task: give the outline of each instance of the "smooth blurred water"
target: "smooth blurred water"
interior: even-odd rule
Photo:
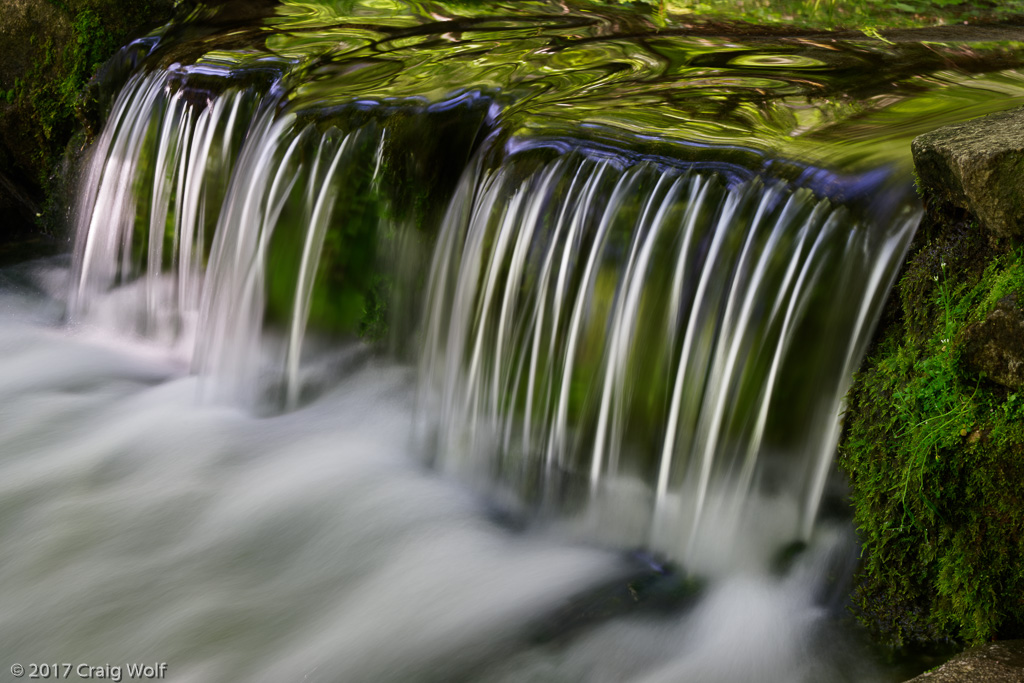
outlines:
[[[117,63],[129,85],[111,105],[79,198],[77,260],[40,262],[0,270],[0,668],[52,662],[99,666],[164,661],[174,681],[895,681],[844,615],[844,596],[857,556],[848,519],[818,520],[844,382],[856,364],[916,217],[909,190],[909,140],[920,131],[1024,103],[1023,48],[1005,31],[915,36],[733,35],[707,27],[664,27],[634,13],[544,1],[494,15],[473,3],[382,0],[287,1],[221,16],[206,7],[126,49]],[[589,510],[554,476],[519,500],[474,479],[447,477],[445,469],[503,469],[536,484],[528,456],[563,467],[612,504]],[[718,188],[709,215],[738,201],[746,218],[685,229],[686,206],[699,208],[704,184]],[[388,355],[353,338],[389,286]],[[785,348],[795,360],[778,386],[778,420],[763,424]],[[720,506],[708,492],[720,469],[742,485]],[[422,398],[432,377],[444,377],[447,409]],[[661,443],[675,409],[696,427]],[[752,519],[742,530],[706,511],[717,507]],[[539,400],[544,385],[566,405],[564,417]],[[492,428],[512,435],[503,454],[484,438]],[[809,259],[819,228],[831,260]],[[799,536],[810,543],[792,559],[780,544]],[[592,196],[556,181],[567,167]],[[445,297],[444,279],[459,281],[464,301]],[[538,497],[566,504],[534,517]],[[812,323],[789,328],[808,300]],[[797,209],[791,226],[780,218],[784,198]],[[562,327],[541,339],[556,308]],[[710,380],[695,388],[676,368]],[[679,529],[704,527],[698,544]],[[872,226],[900,228],[868,240]]]
[[[877,681],[887,676],[868,661],[855,636],[840,627],[824,578],[850,550],[849,534],[825,526],[789,574],[743,571],[710,580],[692,606],[657,614],[621,610],[550,637],[537,638],[581,595],[636,574],[642,564],[617,550],[582,544],[558,528],[517,531],[496,522],[486,502],[420,465],[424,444],[416,439],[412,369],[347,346],[316,357],[312,367],[335,380],[331,388],[293,413],[261,418],[240,409],[199,402],[199,385],[180,349],[132,336],[119,336],[98,323],[61,324],[69,269],[60,260],[0,271],[0,613],[0,660],[5,665],[53,662],[123,665],[132,662],[167,662],[172,681],[747,681]],[[120,304],[112,297],[94,302],[97,311]]]
[[[636,163],[575,151],[538,161],[525,153],[512,153],[490,167],[467,173],[438,239],[430,283],[423,354],[427,401],[438,414],[439,467],[468,476],[484,487],[492,480],[549,512],[587,508],[595,535],[656,549],[701,571],[724,572],[748,558],[765,558],[793,539],[811,536],[838,438],[840,404],[920,215],[897,191],[888,202],[878,197],[874,215],[771,180],[727,183],[704,169],[686,171],[648,161]]]

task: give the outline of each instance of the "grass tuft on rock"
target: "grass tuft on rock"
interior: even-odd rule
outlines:
[[[855,612],[879,640],[896,648],[933,648],[944,645],[971,644],[1024,635],[1024,452],[1024,391],[995,383],[965,362],[965,346],[971,331],[1013,293],[1024,293],[1024,249],[991,241],[968,217],[962,217],[923,231],[939,235],[917,244],[890,303],[892,320],[885,327],[850,391],[839,462],[850,478],[855,519],[863,541],[862,563],[852,598]]]

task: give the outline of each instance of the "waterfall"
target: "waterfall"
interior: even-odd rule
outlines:
[[[84,319],[98,296],[119,285],[131,293],[121,303],[118,323],[122,328],[165,339],[189,333],[196,325],[211,242],[221,221],[221,209],[248,130],[266,128],[271,117],[255,89],[232,88],[216,93],[182,87],[176,71],[134,74],[114,102],[107,124],[92,150],[76,212],[77,236],[71,299],[71,317]]]
[[[176,341],[211,398],[299,407],[306,382],[302,359],[311,335],[351,334],[365,323],[372,287],[384,280],[414,305],[402,308],[405,328],[419,328],[422,402],[436,438],[435,463],[538,509],[580,521],[606,541],[652,548],[694,564],[735,563],[744,543],[722,544],[720,538],[755,538],[756,556],[812,532],[838,433],[839,405],[919,217],[907,203],[893,202],[866,209],[817,189],[829,172],[818,168],[793,179],[717,161],[711,149],[705,162],[633,154],[572,139],[494,134],[481,143],[484,99],[461,95],[433,110],[418,103],[358,102],[353,110],[307,110],[290,105],[279,74],[245,80],[209,67],[136,73],[123,89],[91,157],[79,205],[71,316],[85,321],[98,297],[118,291],[117,324],[137,334]],[[397,125],[416,116],[457,118],[458,106],[471,113],[453,157],[462,160],[452,191],[432,190],[430,164],[402,162],[418,130]],[[433,220],[423,197],[401,203],[420,183],[436,193],[426,198],[447,208]],[[396,255],[433,249],[432,259]]]
[[[275,351],[281,358],[277,380],[284,384],[285,403],[294,408],[300,393],[300,359],[306,325],[315,305],[321,317],[346,316],[346,291],[332,291],[341,301],[323,303],[324,292],[314,296],[314,283],[327,277],[337,254],[325,248],[331,230],[376,232],[381,208],[373,192],[379,173],[365,174],[366,167],[379,171],[383,137],[373,124],[346,131],[299,121],[294,113],[279,113],[280,98],[268,87],[219,86],[217,90],[199,90],[186,73],[173,70],[134,75],[114,104],[110,120],[94,150],[77,212],[78,226],[71,313],[74,318],[88,317],[91,301],[116,286],[129,292],[119,303],[119,326],[148,336],[184,340],[192,366],[199,375],[216,379],[205,387],[213,397],[248,400],[260,395],[259,359],[265,318],[273,315],[284,329]]]
[[[890,292],[922,211],[912,189],[910,141],[925,131],[1024,103],[1021,57],[1010,32],[972,27],[900,32],[890,43],[873,34],[751,30],[616,2],[302,2],[201,3],[127,47],[90,82],[79,106],[89,144],[76,136],[43,219],[60,215],[65,182],[76,182],[68,255],[49,255],[43,243],[8,244],[0,255],[0,472],[5,568],[0,573],[0,641],[8,667],[84,666],[109,677],[165,663],[168,679],[196,681],[772,681],[898,681],[925,669],[924,662],[885,662],[848,615],[850,597],[861,597],[857,535],[841,472],[833,466],[848,384],[874,343],[876,323],[897,324],[902,313]],[[62,109],[8,129],[37,132],[36,145],[11,145],[13,169],[65,139],[69,87],[106,40],[73,46],[73,74],[56,84],[36,70],[8,89],[8,115],[51,98]]]
[[[550,152],[542,158],[532,149],[511,153],[492,166],[471,169],[439,237],[431,279],[425,351],[425,384],[439,416],[437,434],[440,465],[506,488],[542,506],[581,515],[606,538],[646,545],[695,563],[722,555],[722,538],[758,538],[767,550],[811,533],[837,440],[840,403],[918,220],[915,210],[897,205],[881,216],[865,216],[793,184],[765,178],[731,179],[706,169],[645,161],[632,162],[580,150]],[[764,529],[764,504],[772,505],[772,529]],[[728,551],[722,562],[736,562]]]

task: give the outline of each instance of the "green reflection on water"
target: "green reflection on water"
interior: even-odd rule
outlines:
[[[1024,43],[1003,39],[1013,32],[999,27],[892,33],[883,41],[858,33],[756,32],[748,26],[676,28],[649,11],[589,2],[415,2],[411,0],[283,0],[273,15],[261,21],[260,39],[243,48],[218,49],[213,38],[205,38],[206,62],[244,65],[270,56],[290,65],[285,81],[288,106],[294,110],[328,110],[354,102],[440,102],[469,91],[483,92],[500,104],[501,112],[493,123],[519,132],[542,131],[585,136],[596,126],[604,136],[653,137],[671,141],[735,146],[821,164],[857,169],[883,164],[909,164],[909,140],[938,126],[1024,104]]]
[[[729,65],[743,67],[766,68],[784,68],[788,70],[797,69],[820,68],[827,68],[828,64],[821,60],[796,54],[780,54],[770,55],[755,54],[751,55],[742,55],[731,60]]]

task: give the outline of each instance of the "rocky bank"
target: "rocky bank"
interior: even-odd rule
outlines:
[[[873,346],[850,392],[839,461],[849,476],[856,522],[865,545],[853,600],[857,614],[879,639],[896,647],[933,648],[1024,636],[1024,388],[1024,134],[1024,109],[941,128],[914,141],[913,153],[926,214],[886,311]]]

